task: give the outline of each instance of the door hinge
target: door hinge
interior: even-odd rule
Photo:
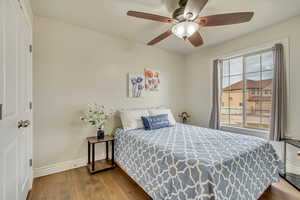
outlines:
[[[30,43],[29,48],[30,53],[32,53],[33,49],[32,44],[31,45]]]
[[[2,115],[3,113],[2,104],[0,104],[0,120],[2,120],[3,116]]]
[[[32,167],[33,163],[32,159],[29,159],[29,166]]]
[[[31,102],[29,102],[29,108],[31,111],[33,107],[33,103]]]

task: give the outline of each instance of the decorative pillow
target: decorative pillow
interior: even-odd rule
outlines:
[[[177,123],[176,122],[172,113],[170,109],[166,109],[160,108],[162,109],[149,109],[149,115],[152,116],[166,114],[168,115],[169,122],[171,126],[173,126]]]
[[[126,110],[120,111],[120,115],[123,128],[125,131],[130,130],[144,128],[144,126],[141,117],[144,116],[149,116],[149,114],[148,110],[144,109],[133,109],[131,110]]]
[[[145,129],[146,130],[153,130],[168,127],[170,127],[170,124],[168,119],[168,115],[166,114],[161,114],[163,115],[149,116],[147,117],[143,116],[142,119]]]

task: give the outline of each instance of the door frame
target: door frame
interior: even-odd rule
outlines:
[[[29,98],[32,105],[33,97],[33,57],[32,53],[33,35],[33,22],[31,18],[29,13],[32,13],[28,10],[32,8],[30,8],[26,7],[29,5],[26,5],[25,0],[18,0],[20,4],[23,16],[24,16],[27,27],[27,29],[29,36],[28,46],[31,45],[31,51],[29,60],[30,62],[29,66],[30,70],[30,78],[31,76],[30,85],[30,91]],[[30,110],[30,118],[31,123],[30,127],[28,131],[31,145],[29,145],[30,149],[29,150],[29,159],[33,160],[33,124],[34,126],[33,119],[33,107],[31,107]],[[28,194],[31,189],[32,189],[33,183],[33,164],[31,163],[29,175],[29,189]]]

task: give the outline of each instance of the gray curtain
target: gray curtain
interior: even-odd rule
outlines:
[[[276,44],[274,48],[273,47],[274,57],[274,65],[273,88],[273,93],[272,97],[273,101],[272,106],[271,125],[270,130],[270,140],[277,141],[279,141],[284,138],[285,125],[286,113],[286,108],[287,104],[286,99],[287,94],[286,85],[284,61],[284,56],[283,45],[281,44]]]
[[[220,117],[219,94],[219,60],[214,60],[213,63],[213,85],[212,83],[213,89],[213,100],[212,105],[213,103],[211,114],[209,125],[210,128],[215,129],[220,129]]]

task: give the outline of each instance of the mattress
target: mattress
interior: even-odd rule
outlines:
[[[155,200],[255,200],[273,183],[279,181],[279,158],[272,146],[268,141],[255,137],[181,124],[177,123],[174,127],[170,127],[151,131],[146,131],[142,129],[127,131],[121,129],[117,129],[115,135],[115,159],[126,172],[133,179]]]

